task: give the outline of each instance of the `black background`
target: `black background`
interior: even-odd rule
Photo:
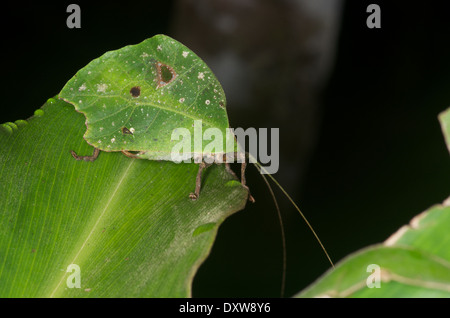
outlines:
[[[292,194],[317,231],[335,262],[365,246],[381,242],[418,213],[447,198],[450,188],[450,160],[437,118],[438,114],[450,106],[450,11],[446,1],[346,1],[344,9],[335,65],[322,99],[322,120],[316,148],[300,193]],[[116,3],[78,1],[82,12],[82,29],[68,29],[66,23],[68,2],[61,1],[55,4],[19,2],[2,4],[1,35],[3,57],[0,62],[2,74],[0,122],[29,118],[49,98],[56,95],[73,74],[93,59],[110,50],[137,43],[158,33],[170,34],[173,1],[139,1]],[[193,296],[213,297],[217,296],[278,297],[281,276],[281,242],[277,218],[263,185],[255,186],[252,191],[258,202],[226,220],[222,226],[210,256],[202,266],[194,282]],[[295,211],[285,211],[288,252],[286,296],[290,296],[308,285],[330,266],[311,234]],[[366,28],[366,8],[369,3],[378,3],[382,11],[382,28],[375,30]],[[256,172],[249,171],[249,184],[263,184]]]

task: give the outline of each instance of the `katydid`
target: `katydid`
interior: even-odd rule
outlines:
[[[73,157],[78,160],[93,161],[98,157],[100,151],[113,152],[121,152],[128,157],[141,159],[174,161],[173,154],[177,141],[173,139],[174,132],[181,131],[195,136],[200,122],[200,129],[217,129],[222,132],[222,145],[226,146],[219,150],[207,151],[201,142],[188,143],[190,150],[184,153],[183,160],[192,159],[199,164],[195,189],[188,197],[192,200],[198,200],[200,195],[202,171],[207,167],[205,156],[219,158],[224,161],[228,172],[234,174],[228,165],[229,157],[241,154],[229,125],[225,94],[217,78],[203,60],[181,43],[165,35],[157,35],[136,45],[127,46],[115,51],[110,51],[92,61],[73,76],[59,93],[59,98],[74,105],[75,109],[85,115],[87,129],[83,138],[94,147],[93,155],[81,156],[71,151]],[[294,205],[308,225],[332,265],[330,257],[310,224],[297,206],[271,175],[268,176],[272,179]],[[247,189],[245,177],[246,160],[241,158],[241,183]],[[256,166],[259,170],[265,169],[254,160]],[[266,178],[262,174],[272,194],[272,190]],[[249,201],[254,200],[249,191]]]

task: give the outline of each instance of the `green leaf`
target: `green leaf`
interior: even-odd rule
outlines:
[[[296,296],[299,297],[450,297],[450,197],[441,205],[437,205],[413,218],[409,224],[402,227],[382,244],[371,246],[351,254],[339,263],[334,270],[330,270],[310,286]],[[449,150],[450,152],[450,108],[439,115],[442,129]],[[381,280],[379,286],[374,285],[374,279],[377,275]],[[374,271],[373,264],[379,269]]]
[[[111,51],[92,61],[78,72],[63,88],[59,97],[74,105],[76,109],[85,115],[87,130],[84,137],[89,144],[104,151],[140,151],[139,157],[160,160],[171,160],[174,147],[179,141],[172,139],[172,133],[179,131],[188,131],[190,135],[202,139],[202,133],[196,134],[196,122],[201,121],[197,129],[217,129],[222,134],[221,149],[214,149],[213,154],[224,154],[226,146],[229,124],[226,109],[225,95],[219,82],[207,65],[191,50],[179,42],[165,35],[157,35],[136,45],[127,46],[115,51]],[[191,156],[203,153],[206,145],[199,142],[195,143],[192,138],[189,143],[190,149],[183,151]],[[233,143],[234,139],[230,134],[228,141]],[[231,143],[228,149],[235,151]]]
[[[334,270],[329,271],[317,281],[300,293],[298,297],[450,297],[450,241],[450,202],[446,201],[445,205],[438,205],[417,216],[407,225],[401,228],[382,244],[369,247],[350,255],[339,263]],[[369,288],[366,281],[373,282],[369,277],[372,273],[370,264],[376,264],[380,269],[381,279],[380,288]]]
[[[448,109],[439,114],[439,119],[444,136],[449,152],[450,152],[450,108],[448,108]]]
[[[247,191],[227,173],[223,166],[212,165],[204,174],[201,197],[196,202],[189,200],[189,194],[194,188],[198,166],[194,164],[179,164],[127,158],[119,152],[101,152],[96,162],[75,161],[69,151],[75,148],[79,153],[90,154],[92,149],[83,138],[85,116],[74,110],[73,105],[51,98],[30,120],[0,125],[0,297],[185,297],[191,295],[191,285],[194,274],[211,249],[218,227],[226,217],[243,208],[247,199]],[[76,270],[71,269],[70,264],[79,265],[81,288],[69,288],[71,282],[76,284]]]

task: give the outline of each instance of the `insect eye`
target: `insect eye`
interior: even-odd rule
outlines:
[[[140,96],[141,92],[141,90],[139,86],[135,86],[130,89],[130,94],[134,97],[136,98]]]

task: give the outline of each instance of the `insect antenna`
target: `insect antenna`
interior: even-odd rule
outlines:
[[[284,296],[285,287],[286,275],[287,253],[286,248],[286,242],[283,222],[281,212],[279,206],[272,188],[269,182],[266,177],[262,173],[261,175],[266,184],[273,199],[276,208],[280,226],[282,242],[283,252],[283,266],[281,284],[280,298],[283,298]]]
[[[271,174],[268,174],[269,178],[275,183],[287,198],[299,213],[313,234],[317,242],[318,242],[327,258],[332,267],[334,268],[334,264],[331,259],[327,251],[314,229],[300,209],[291,197]],[[264,167],[257,161],[253,159],[253,162],[255,166],[258,170],[265,181],[268,183],[267,180],[262,172],[264,171]]]

